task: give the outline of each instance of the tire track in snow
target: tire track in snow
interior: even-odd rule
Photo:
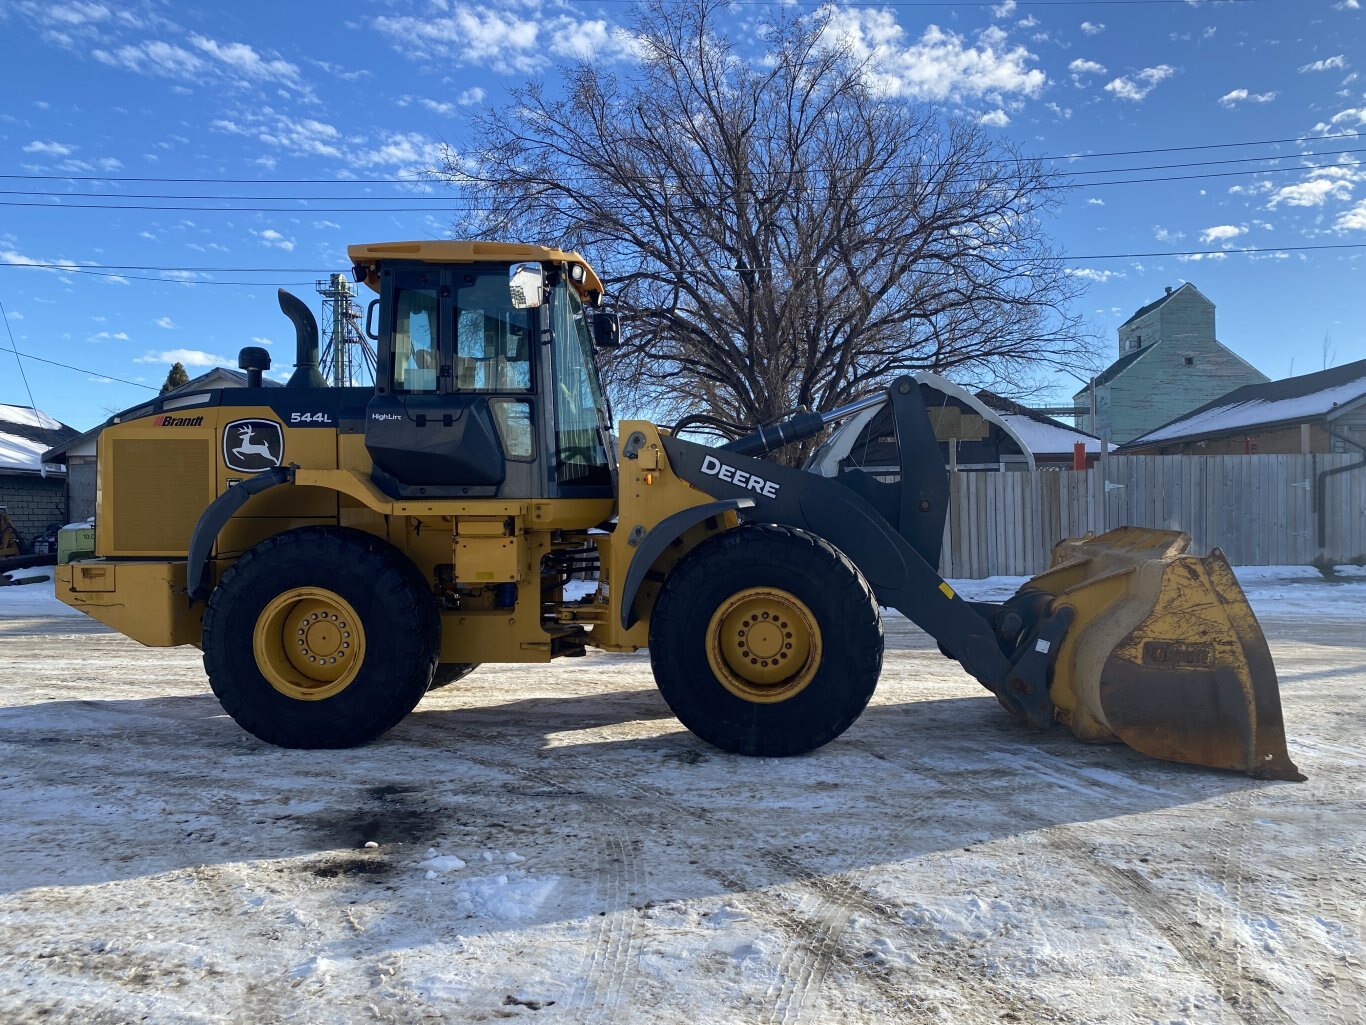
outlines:
[[[1216,955],[1223,949],[1211,946],[1209,932],[1158,890],[1140,872],[1107,863],[1075,828],[1038,814],[1021,803],[1004,801],[1000,796],[969,777],[960,775],[951,784],[976,800],[990,805],[1036,830],[1045,846],[1087,873],[1120,898],[1158,932],[1199,976],[1209,983],[1221,1000],[1246,1025],[1296,1025],[1295,1019],[1284,1011],[1270,994],[1271,984],[1257,975],[1252,978],[1236,955],[1231,968]],[[1028,771],[1048,782],[1113,796],[1122,807],[1144,792],[1140,788],[1079,774],[1066,784],[1050,771],[1040,772],[1027,756],[1010,760],[1014,769]],[[897,760],[920,771],[932,768],[902,755]],[[1233,844],[1224,843],[1224,850],[1241,845],[1241,835]],[[1231,798],[1249,800],[1243,790]],[[1215,832],[1222,839],[1228,830]],[[1246,816],[1240,828],[1246,830]]]
[[[598,917],[591,948],[583,954],[579,971],[563,1009],[574,1021],[611,1022],[635,1006],[640,963],[641,927],[629,894],[640,893],[645,876],[632,840],[621,833],[613,807],[608,807],[593,825],[594,885],[601,888],[606,906]],[[468,747],[478,743],[501,744],[504,739],[498,730],[462,729],[462,747],[454,751],[439,742],[410,737],[410,743],[439,748],[454,757],[529,783],[577,803],[615,805],[617,799],[580,791],[553,776],[510,760],[472,753]],[[506,994],[498,987],[485,992],[493,1006],[500,1006]],[[602,776],[618,784],[619,778]]]

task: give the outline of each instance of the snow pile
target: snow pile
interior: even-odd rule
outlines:
[[[475,916],[503,922],[520,922],[534,918],[560,882],[556,876],[534,877],[516,868],[490,875],[456,880],[454,900],[457,910],[466,916]],[[455,855],[441,854],[435,849],[428,849],[424,860],[417,867],[425,870],[426,880],[439,880],[445,875],[465,869],[468,861]],[[472,860],[491,865],[519,865],[527,860],[513,851],[486,850]]]
[[[1071,453],[1076,442],[1083,442],[1087,453],[1099,453],[1101,440],[1062,426],[1042,423],[1027,416],[1004,413],[999,413],[1033,455]],[[1117,446],[1110,445],[1111,451]]]
[[[17,425],[50,430],[60,429],[63,424],[38,410],[30,407],[0,404],[0,422],[6,422]]]
[[[40,472],[44,466],[40,456],[52,446],[45,443],[31,440],[0,431],[0,468]]]
[[[1183,418],[1136,439],[1134,443],[1149,443],[1180,437],[1290,421],[1326,414],[1337,406],[1355,401],[1366,394],[1366,374],[1346,383],[1301,395],[1269,400],[1258,398],[1216,407]]]

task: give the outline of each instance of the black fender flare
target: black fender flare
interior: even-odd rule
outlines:
[[[696,524],[729,511],[738,511],[753,507],[756,501],[751,498],[734,498],[711,502],[687,508],[672,514],[659,522],[641,540],[627,570],[621,591],[621,626],[628,630],[640,619],[634,612],[634,603],[640,588],[659,556],[685,532]]]
[[[251,497],[278,485],[294,483],[296,466],[280,467],[249,477],[230,487],[207,506],[199,518],[192,534],[187,555],[186,590],[192,602],[206,600],[210,590],[206,578],[208,559],[217,536],[228,521]]]

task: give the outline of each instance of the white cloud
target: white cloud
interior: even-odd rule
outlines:
[[[1100,206],[1106,206],[1104,199],[1092,197],[1087,200],[1087,205]]]
[[[112,50],[98,49],[91,50],[91,56],[96,60],[109,66],[149,75],[193,80],[197,80],[208,72],[209,65],[193,53],[177,45],[161,40],[145,40],[136,44],[127,44]]]
[[[254,232],[262,241],[266,245],[287,251],[293,251],[297,243],[292,239],[286,237],[274,229],[266,229]]]
[[[982,124],[994,127],[1005,127],[1012,122],[1004,110],[998,108],[984,115],[979,119]]]
[[[992,7],[992,14],[994,18],[1004,18],[1009,17],[1015,13],[1017,5],[1016,0],[1003,0],[1005,1]]]
[[[1220,98],[1217,102],[1228,108],[1232,108],[1243,102],[1248,102],[1261,104],[1273,101],[1278,93],[1274,91],[1258,94],[1251,93],[1247,88],[1240,88],[1231,91]]]
[[[61,157],[69,156],[77,150],[79,146],[60,143],[52,141],[33,141],[23,147],[23,152],[48,156]]]
[[[157,326],[164,329],[176,329],[178,326],[174,323],[170,317],[164,316],[156,319],[153,323]]]
[[[1155,226],[1153,230],[1155,239],[1160,242],[1172,242],[1184,240],[1185,236],[1184,233],[1172,231],[1162,226]]]
[[[1351,230],[1366,231],[1366,200],[1362,200],[1349,210],[1341,214],[1335,223],[1335,228],[1342,231]]]
[[[1341,70],[1347,67],[1344,55],[1340,54],[1328,58],[1322,59],[1303,65],[1298,69],[1300,73],[1325,71],[1330,70]]]
[[[1112,92],[1116,97],[1134,102],[1141,102],[1158,84],[1172,76],[1177,70],[1171,66],[1163,64],[1155,67],[1144,68],[1132,77],[1122,76],[1113,80],[1104,87],[1106,91]]]
[[[259,346],[272,346],[274,343],[272,339],[264,336],[253,336],[251,339],[252,343]]]
[[[101,331],[94,335],[90,336],[89,341],[127,341],[131,338],[127,333],[122,331],[113,333],[105,331]]]
[[[1203,230],[1200,235],[1201,241],[1206,244],[1230,240],[1246,233],[1246,228],[1230,225],[1217,225]]]
[[[1080,26],[1082,32],[1089,36],[1095,36],[1105,31],[1106,26],[1102,23],[1093,23],[1089,21],[1084,21]]]
[[[405,133],[392,133],[376,146],[367,151],[353,153],[350,158],[354,164],[364,167],[390,167],[415,171],[441,166],[445,153],[444,145],[417,132]]]
[[[1330,199],[1344,201],[1350,198],[1353,186],[1351,182],[1338,177],[1315,177],[1303,182],[1282,187],[1273,194],[1267,205],[1270,210],[1283,203],[1290,206],[1309,207],[1320,206]]]
[[[429,99],[423,98],[418,101],[424,108],[440,116],[449,117],[455,114],[457,108],[452,103],[440,102]]]
[[[905,33],[891,11],[866,8],[834,8],[827,31],[830,37],[849,46],[856,58],[868,61],[870,85],[883,95],[927,99],[948,99],[1016,93],[1034,97],[1041,92],[1047,81],[1045,72],[1027,65],[1036,58],[1023,46],[1006,47],[1005,34],[994,26],[979,34],[977,45],[969,45],[962,36],[930,24],[915,42],[906,43]]]
[[[1227,254],[1222,252],[1213,252],[1209,253],[1194,253],[1179,255],[1175,258],[1181,262],[1199,262],[1203,260],[1220,261],[1225,259]]]
[[[1359,125],[1366,125],[1366,106],[1358,108],[1351,108],[1341,111],[1330,118],[1328,122],[1319,122],[1312,131],[1320,134],[1331,133],[1344,127],[1355,127]]]
[[[1087,59],[1075,59],[1068,66],[1068,70],[1074,74],[1104,74],[1107,70],[1105,66],[1095,61]]]
[[[188,367],[234,366],[236,361],[230,361],[223,357],[200,350],[184,349],[183,348],[157,352],[148,352],[143,356],[135,358],[134,362],[147,364],[156,363],[173,364],[178,362]]]
[[[419,16],[394,16],[387,14],[374,18],[371,26],[389,39],[400,53],[446,66],[453,64],[480,67],[504,74],[529,72],[546,65],[549,56],[579,59],[611,60],[625,57],[635,52],[635,39],[627,30],[602,20],[585,20],[568,15],[545,16],[543,12],[519,9],[498,10],[466,2],[454,2],[443,12],[425,12]]]
[[[1081,278],[1096,283],[1104,284],[1113,279],[1125,277],[1124,273],[1111,270],[1100,270],[1089,268],[1074,268],[1067,271],[1069,276]]]
[[[1356,10],[1360,8],[1359,0],[1343,0],[1333,6],[1335,10]]]
[[[480,87],[472,87],[462,91],[457,98],[457,103],[462,106],[468,106],[482,103],[486,94],[484,89]]]
[[[577,60],[598,59],[627,56],[635,52],[636,40],[630,33],[603,20],[582,21],[558,18],[551,37],[550,52],[558,57]]]
[[[237,42],[221,43],[210,38],[195,34],[190,36],[190,42],[197,49],[220,63],[224,69],[243,78],[254,81],[271,81],[297,88],[301,85],[298,66],[282,59],[264,59],[249,45]]]
[[[339,157],[341,153],[342,134],[334,125],[311,118],[298,119],[277,113],[267,106],[258,114],[246,114],[240,121],[220,118],[210,122],[209,127],[220,132],[254,138],[266,145],[299,155]]]

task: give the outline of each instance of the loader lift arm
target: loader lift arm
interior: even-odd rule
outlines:
[[[1003,603],[965,602],[937,572],[948,503],[948,476],[917,381],[902,376],[882,395],[827,414],[800,413],[715,449],[667,436],[662,443],[676,475],[717,499],[752,497],[749,519],[802,528],[833,543],[859,568],[880,605],[897,609],[929,634],[1016,718],[1040,729],[1060,721],[1087,742],[1121,742],[1154,757],[1246,772],[1260,778],[1303,780],[1286,749],[1278,685],[1266,642],[1227,562],[1217,549],[1204,559],[1186,554],[1191,538],[1181,532],[1125,527],[1098,537],[1061,541],[1054,549],[1053,565]],[[890,401],[899,450],[900,481],[889,485],[857,469],[829,478],[755,458],[807,437],[873,402]]]

